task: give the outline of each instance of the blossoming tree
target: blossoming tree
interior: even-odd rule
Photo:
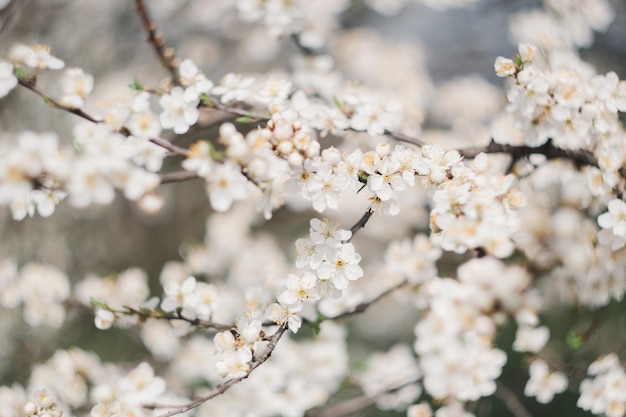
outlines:
[[[460,78],[434,88],[418,53],[410,45],[391,45],[364,29],[345,30],[341,20],[361,3],[345,0],[187,1],[183,6],[134,1],[136,21],[141,24],[160,82],[127,74],[124,89],[112,100],[96,103],[89,97],[99,80],[44,45],[20,43],[7,47],[0,65],[0,95],[7,104],[17,95],[36,95],[44,100],[39,110],[72,120],[71,132],[32,131],[26,119],[22,132],[6,132],[0,159],[0,203],[17,223],[39,215],[54,224],[58,205],[80,213],[126,199],[149,219],[166,209],[169,189],[191,183],[207,192],[203,204],[210,207],[203,243],[182,245],[180,260],[162,262],[156,276],[140,263],[114,274],[79,274],[75,269],[33,258],[22,264],[8,256],[0,264],[0,304],[3,314],[18,312],[26,327],[79,330],[81,317],[90,316],[99,332],[119,331],[139,336],[144,352],[130,361],[104,359],[84,346],[68,346],[62,339],[48,338],[59,345],[47,359],[31,365],[26,379],[0,386],[0,416],[244,416],[335,417],[370,409],[424,417],[508,415],[526,417],[564,396],[580,409],[599,415],[626,415],[626,374],[623,343],[607,309],[618,309],[626,290],[626,134],[619,114],[626,111],[626,85],[615,72],[601,73],[580,57],[578,48],[591,46],[595,32],[606,31],[615,15],[608,0],[544,0],[543,9],[522,11],[510,19],[511,38],[520,46],[510,57],[491,57],[506,94],[476,75]],[[285,57],[286,64],[258,72],[226,71],[220,80],[170,46],[154,20],[166,21],[177,13],[200,20],[209,15],[216,38],[240,29],[250,54]],[[407,6],[408,0],[365,0],[364,5],[390,18]],[[481,0],[418,0],[436,10],[472,6]],[[25,353],[10,347],[19,326],[7,328],[4,361]],[[20,1],[4,1],[3,12],[17,8]]]

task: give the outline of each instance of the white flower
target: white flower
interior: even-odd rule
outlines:
[[[59,101],[64,105],[71,108],[79,108],[83,107],[85,100],[91,92],[93,88],[94,81],[92,76],[86,73],[80,68],[68,68],[61,80],[61,83],[63,94]]]
[[[143,362],[127,374],[124,378],[120,379],[118,387],[122,394],[121,397],[126,402],[137,404],[144,404],[154,402],[165,390],[166,386],[165,382],[162,378],[155,376],[154,371],[148,363]]]
[[[106,310],[101,308],[97,308],[94,320],[96,328],[103,330],[111,328],[115,321],[115,314],[108,310]]]
[[[212,174],[208,179],[207,189],[212,208],[218,211],[223,212],[229,209],[234,201],[246,199],[248,193],[246,188],[248,180],[241,173],[241,168],[237,165],[229,161],[222,164],[217,165]]]
[[[181,283],[174,281],[168,281],[164,286],[164,291],[166,296],[161,303],[161,308],[165,311],[173,311],[179,307],[188,310],[194,311],[199,301],[197,294],[195,293],[196,285],[196,279],[190,275]]]
[[[613,199],[608,204],[608,209],[609,211],[598,216],[598,222],[599,226],[605,229],[612,229],[614,235],[617,236],[626,237],[626,203],[619,199]]]
[[[198,96],[203,93],[208,93],[213,87],[213,82],[206,78],[206,77],[191,60],[185,59],[178,68],[178,71],[182,85],[186,88],[189,93]]]
[[[230,378],[234,379],[238,378],[242,378],[250,372],[250,363],[252,359],[252,352],[248,349],[239,349],[232,351],[225,351],[220,354],[220,359],[216,364],[216,369],[219,376],[223,378]]]
[[[302,323],[301,318],[296,314],[302,310],[302,304],[283,305],[276,303],[272,303],[265,309],[265,317],[277,324],[284,325],[286,324],[293,333],[297,333]]]
[[[199,114],[197,107],[199,103],[199,99],[193,90],[184,90],[180,87],[173,87],[169,94],[164,94],[160,99],[159,103],[163,110],[159,117],[163,129],[172,129],[174,133],[181,134],[186,133],[191,125],[195,124],[198,120]]]
[[[130,132],[135,136],[148,139],[153,138],[158,138],[161,132],[161,126],[157,117],[149,110],[148,111],[136,112],[132,113],[126,125]]]
[[[535,396],[538,402],[544,404],[551,402],[555,394],[564,392],[567,387],[568,383],[567,377],[561,372],[551,372],[546,362],[540,359],[534,359],[529,368],[530,378],[525,387],[524,391],[524,395],[529,396]]]
[[[524,351],[536,353],[540,351],[546,344],[549,338],[550,333],[548,328],[545,326],[534,328],[526,326],[520,326],[517,330],[515,340],[512,348],[517,351]]]
[[[257,94],[256,99],[262,103],[270,105],[284,102],[287,98],[291,89],[291,82],[283,78],[275,76],[271,76]]]
[[[346,288],[350,281],[356,280],[363,276],[363,269],[358,265],[361,259],[360,255],[355,252],[354,244],[348,243],[338,248],[335,254],[334,258],[324,261],[320,266],[317,271],[319,278],[323,280],[331,280],[336,288],[340,290]]]
[[[250,87],[254,81],[254,78],[248,77],[243,78],[240,74],[229,73],[222,78],[219,85],[212,89],[213,94],[221,96],[220,101],[225,104],[235,100],[240,102],[246,100],[250,92]]]
[[[21,44],[15,44],[9,51],[7,56],[10,61],[17,65],[24,65],[31,68],[47,69],[60,69],[64,67],[63,61],[51,55],[49,47],[44,45],[36,45],[32,48]]]
[[[16,86],[18,82],[17,78],[13,75],[13,65],[9,62],[0,59],[0,98],[5,96]]]
[[[286,285],[287,289],[278,297],[280,304],[294,304],[301,303],[309,299],[315,299],[319,298],[315,290],[315,287],[317,282],[317,278],[312,272],[305,272],[300,276],[292,274],[288,276]]]
[[[495,72],[498,77],[505,77],[513,75],[516,71],[516,67],[514,62],[510,59],[500,56],[496,58],[494,66]]]

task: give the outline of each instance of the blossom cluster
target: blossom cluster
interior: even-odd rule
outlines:
[[[581,382],[580,387],[580,396],[577,403],[577,406],[596,415],[603,414],[610,417],[619,416],[623,416],[626,412],[626,372],[615,353],[610,353],[605,356],[598,359],[589,365],[587,373],[588,377]]]
[[[8,96],[18,85],[43,98],[46,105],[81,119],[68,135],[27,132],[9,134],[0,154],[0,205],[10,207],[13,218],[50,217],[64,198],[75,208],[111,204],[118,192],[147,212],[157,212],[165,205],[166,183],[200,179],[211,208],[202,242],[181,244],[178,261],[159,257],[153,282],[149,267],[128,267],[119,274],[75,276],[70,262],[66,272],[38,261],[18,266],[11,258],[0,263],[0,307],[21,310],[27,325],[59,327],[86,308],[93,308],[96,328],[136,331],[136,344],[152,357],[127,366],[101,362],[97,355],[77,348],[51,350],[47,362],[35,361],[29,381],[0,389],[0,415],[50,417],[89,414],[93,417],[146,416],[166,410],[179,415],[200,404],[194,415],[302,416],[360,389],[366,403],[414,417],[471,417],[489,396],[507,396],[499,381],[506,363],[529,369],[523,394],[547,405],[575,381],[575,369],[558,358],[559,333],[548,326],[552,305],[595,309],[623,299],[626,286],[625,132],[620,118],[626,110],[626,83],[614,72],[600,74],[580,58],[575,48],[591,44],[594,31],[605,31],[614,15],[607,0],[544,0],[546,10],[515,14],[511,36],[520,42],[516,57],[495,59],[495,73],[507,83],[506,94],[478,76],[464,76],[443,84],[435,94],[420,48],[389,44],[367,29],[340,30],[362,4],[386,16],[398,13],[410,0],[320,1],[252,0],[162,3],[159,18],[181,14],[197,25],[210,9],[216,33],[239,45],[253,61],[277,55],[280,42],[291,42],[290,71],[234,72],[233,68],[208,69],[215,54],[194,61],[182,57],[190,51],[168,48],[141,0],[136,9],[168,78],[159,83],[149,76],[133,81],[127,94],[116,94],[115,100],[93,106],[98,85],[85,69],[67,66],[44,46],[15,45],[0,62],[0,97]],[[618,417],[626,414],[626,374],[615,353],[592,362],[580,387],[579,408]],[[276,234],[298,233],[308,227],[308,236],[295,240],[295,257],[289,258]],[[470,6],[479,0],[416,0],[434,9]],[[510,321],[516,334],[511,346],[504,346],[498,333]],[[348,336],[363,336],[363,349],[348,352]],[[374,310],[348,329],[341,320]],[[578,342],[587,344],[600,320],[595,321]],[[56,89],[44,92],[48,80],[56,81]],[[246,24],[232,27],[235,15]],[[313,211],[328,217],[309,219]]]
[[[294,333],[298,331],[301,325],[301,319],[296,313],[301,311],[305,302],[313,302],[325,297],[338,298],[343,290],[347,288],[351,281],[355,281],[363,276],[363,271],[359,264],[362,257],[356,252],[353,243],[346,243],[352,235],[351,231],[338,228],[338,224],[313,218],[310,222],[309,237],[296,240],[296,267],[300,270],[295,274],[290,274],[286,281],[286,289],[278,295],[277,302],[268,306],[265,314],[267,318],[278,324],[287,325]]]
[[[523,323],[537,322],[535,301],[530,293],[526,292],[530,281],[528,274],[520,267],[507,267],[495,258],[486,257],[469,261],[458,268],[458,280],[433,278],[420,288],[427,313],[415,328],[416,339],[414,348],[418,356],[425,389],[433,398],[455,400],[463,402],[494,394],[496,388],[495,381],[500,375],[507,358],[505,352],[492,346],[497,328],[506,318],[507,313],[515,315]]]
[[[40,263],[30,263],[19,269],[12,259],[5,259],[0,264],[0,305],[5,308],[12,309],[22,306],[24,320],[32,327],[46,326],[60,328],[65,321],[66,311],[65,301],[70,297],[70,281],[64,272],[54,266]]]

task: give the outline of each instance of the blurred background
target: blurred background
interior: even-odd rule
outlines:
[[[495,76],[492,65],[497,55],[512,56],[518,51],[508,25],[515,15],[541,7],[540,0],[481,0],[460,9],[437,10],[418,3],[409,3],[397,15],[386,16],[373,10],[365,1],[348,1],[329,28],[318,29],[325,41],[322,50],[332,56],[339,72],[377,88],[401,92],[403,101],[413,103],[405,131],[451,142],[483,143],[489,139],[489,115],[503,110],[506,101],[502,81]],[[0,258],[14,258],[20,266],[34,261],[50,263],[66,271],[74,283],[91,273],[109,275],[136,266],[146,271],[156,296],[160,271],[168,261],[178,261],[196,245],[204,244],[207,219],[212,214],[201,181],[162,186],[166,206],[157,215],[148,215],[120,196],[111,206],[78,210],[62,203],[50,220],[35,216],[16,223],[7,208],[0,209]],[[147,42],[132,1],[39,0],[0,1],[0,54],[4,55],[14,43],[50,45],[52,53],[65,61],[67,67],[78,66],[95,77],[95,89],[87,105],[87,111],[97,111],[99,104],[123,95],[135,78],[150,86],[159,86],[166,74]],[[287,36],[276,40],[263,25],[242,21],[230,0],[154,0],[146,2],[167,43],[175,48],[178,57],[192,59],[216,84],[226,72],[261,73],[301,69],[301,52]],[[56,349],[76,345],[96,352],[105,360],[139,361],[147,352],[133,331],[96,331],[91,313],[78,308],[61,330],[26,327],[19,311],[0,309],[0,385],[26,381],[33,363],[47,360]],[[351,348],[356,362],[372,349],[386,349],[398,342],[412,343],[416,310],[389,300],[351,323]],[[7,144],[22,130],[56,131],[62,142],[70,144],[74,116],[46,107],[38,96],[18,87],[0,103],[0,142]],[[611,0],[615,19],[605,32],[595,34],[594,44],[579,51],[601,74],[612,70],[626,79],[626,1]],[[252,234],[271,233],[275,247],[284,252],[286,263],[293,255],[293,241],[308,232],[308,220],[316,214],[283,208],[267,224],[252,215]],[[384,229],[389,240],[428,230],[427,205],[401,219],[374,218],[357,241],[364,253],[381,261],[384,247],[367,238]],[[595,347],[616,343],[616,333],[624,341],[626,325],[622,305],[610,304],[593,342],[569,360],[587,363],[595,358]],[[595,316],[590,312],[565,306],[544,316],[556,339],[565,340],[573,322],[578,330],[587,328]],[[521,398],[533,415],[585,415],[575,407],[577,392],[572,388],[549,406],[540,406],[533,400]],[[503,379],[510,388],[522,393],[527,376],[522,356],[511,351]],[[197,127],[175,143],[185,147],[198,138],[215,137],[215,128]],[[479,415],[507,416],[511,414],[496,400],[478,404]],[[355,209],[336,214],[348,226],[359,218],[363,206],[355,205]],[[406,325],[398,318],[395,327],[371,325],[387,317],[382,311],[406,318]],[[510,347],[516,330],[512,325],[502,331],[498,345]],[[55,74],[41,76],[41,87],[55,96]],[[550,346],[559,357],[569,355],[565,343]],[[181,160],[171,160],[164,170],[175,170]],[[418,191],[409,197],[423,202],[425,196]],[[373,263],[368,270],[373,273],[381,266]],[[459,97],[470,106],[458,107]],[[385,328],[383,333],[371,332],[376,327]]]

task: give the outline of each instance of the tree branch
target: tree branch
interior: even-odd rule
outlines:
[[[162,65],[169,73],[173,83],[179,86],[181,85],[176,65],[175,64],[175,55],[173,49],[165,47],[165,41],[163,35],[157,31],[157,26],[152,20],[146,7],[143,0],[135,0],[136,8],[144,29],[147,35],[147,40],[153,47]]]
[[[75,115],[83,119],[96,124],[101,124],[104,122],[85,112],[81,109],[73,108],[64,105],[59,102],[39,89],[34,82],[24,80],[18,77],[18,84],[33,92],[43,98],[45,102],[52,107]],[[188,150],[184,148],[176,146],[165,140],[157,138],[151,138],[149,141],[169,151],[170,155],[184,156],[188,156]],[[130,132],[126,127],[122,127],[118,132],[128,137],[132,134]]]
[[[18,78],[18,83],[22,86],[30,90],[38,95],[44,99],[44,102],[54,108],[66,111],[80,117],[93,123],[101,123],[101,121],[90,115],[86,113],[80,109],[67,107],[38,89],[35,83],[26,81],[19,77]]]
[[[459,153],[466,158],[473,158],[482,153],[505,153],[509,155],[513,158],[513,163],[518,161],[532,154],[540,154],[545,156],[549,159],[566,159],[572,161],[577,167],[584,166],[589,166],[598,167],[598,163],[594,156],[591,152],[584,150],[572,150],[559,148],[554,146],[551,140],[538,147],[532,147],[524,145],[517,145],[499,144],[492,140],[486,147],[479,147],[460,149]]]
[[[205,402],[222,394],[228,390],[231,387],[247,378],[255,369],[268,360],[276,347],[278,342],[287,330],[287,326],[281,327],[272,336],[262,356],[252,363],[250,370],[247,375],[240,378],[231,379],[219,385],[212,391],[208,394],[200,397],[188,404],[158,416],[156,417],[170,417],[184,413],[197,407]]]
[[[351,316],[365,312],[369,307],[396,290],[406,285],[408,282],[405,280],[400,283],[396,285],[389,288],[377,296],[373,299],[367,302],[363,302],[357,305],[354,309],[337,315],[332,317],[327,318],[327,320],[336,320]]]
[[[374,212],[370,207],[358,221],[352,226],[350,230],[352,233],[351,237],[345,242],[349,242],[359,230],[363,228],[367,223],[373,214]]]
[[[160,183],[163,184],[169,183],[182,182],[195,179],[200,178],[195,172],[189,171],[183,170],[185,171],[179,171],[160,175]]]
[[[512,390],[502,384],[503,383],[498,382],[497,384],[496,395],[513,415],[516,417],[534,417],[528,411],[520,400],[515,394]]]
[[[169,151],[170,155],[185,156],[185,158],[188,154],[188,149],[176,146],[167,141],[157,138],[150,138],[149,141]]]
[[[422,146],[426,144],[422,141],[416,138],[410,136],[403,133],[386,130],[384,134],[393,138],[399,141],[409,143],[418,146]]]
[[[310,410],[304,415],[307,417],[336,417],[349,415],[366,408],[374,404],[375,400],[369,397],[362,395],[363,396],[354,397],[329,407],[322,409],[316,409]]]

